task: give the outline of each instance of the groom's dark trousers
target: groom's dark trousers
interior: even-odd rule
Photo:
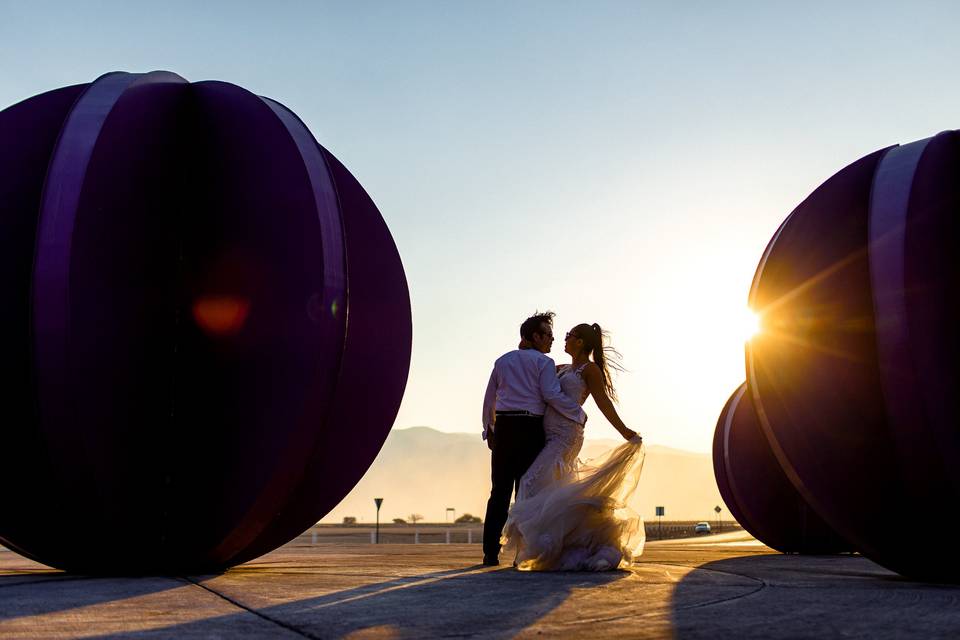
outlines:
[[[491,464],[492,470],[492,486],[484,521],[483,547],[484,557],[494,559],[499,555],[501,533],[507,518],[512,494],[519,486],[519,481],[543,448],[545,441],[542,416],[524,415],[517,415],[512,412],[498,413],[494,429]]]

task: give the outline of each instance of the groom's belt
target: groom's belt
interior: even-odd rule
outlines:
[[[540,414],[536,414],[532,412],[525,410],[514,410],[510,411],[496,411],[496,416],[515,416],[540,417],[544,417]]]

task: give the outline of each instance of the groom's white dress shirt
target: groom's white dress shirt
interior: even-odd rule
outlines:
[[[586,423],[586,414],[579,405],[561,390],[554,361],[548,356],[535,349],[518,349],[507,353],[496,360],[486,391],[483,404],[483,440],[494,428],[496,411],[527,411],[535,415],[543,415],[548,405],[562,415],[581,424]]]

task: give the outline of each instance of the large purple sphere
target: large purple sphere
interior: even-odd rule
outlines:
[[[919,519],[937,523],[937,530],[953,531],[960,523],[954,507],[960,497],[960,404],[958,400],[960,341],[960,267],[955,254],[960,206],[960,136],[951,131],[920,141],[873,152],[841,170],[813,192],[782,225],[761,260],[751,291],[751,306],[762,314],[764,330],[747,347],[747,378],[760,426],[787,477],[810,506],[855,549],[903,575],[934,580],[958,580],[960,560],[932,541],[936,530],[916,525]]]
[[[277,102],[223,82],[190,83],[171,72],[109,73],[89,84],[62,88],[31,98],[0,112],[0,292],[7,305],[0,317],[9,350],[0,363],[0,382],[8,418],[0,429],[6,452],[0,475],[6,498],[0,512],[0,543],[51,566],[92,573],[190,572],[216,570],[256,557],[292,539],[334,507],[359,480],[379,451],[396,415],[407,379],[411,344],[411,317],[407,285],[397,249],[374,203],[345,167],[316,141],[296,115]]]

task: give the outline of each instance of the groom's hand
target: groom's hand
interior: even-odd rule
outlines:
[[[495,436],[494,435],[491,431],[487,436],[486,441],[488,448],[492,451],[494,447],[494,440]]]

